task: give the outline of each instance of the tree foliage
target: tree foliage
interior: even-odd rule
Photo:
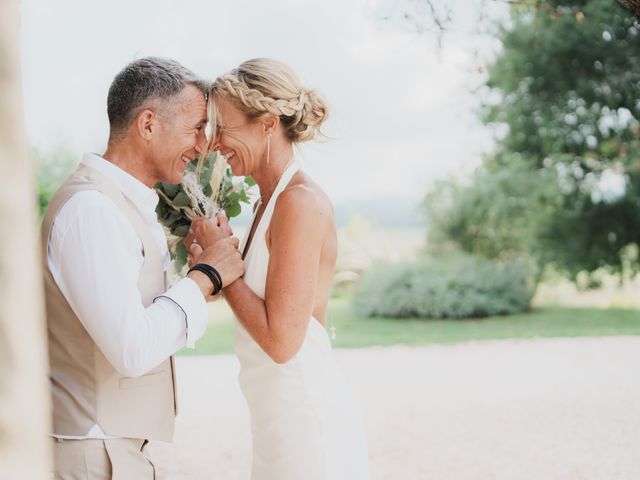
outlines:
[[[487,82],[487,101],[483,114],[486,123],[497,128],[497,146],[467,187],[456,186],[457,191],[446,212],[435,212],[433,194],[427,202],[432,213],[434,234],[458,243],[465,250],[497,258],[510,252],[531,254],[543,264],[551,263],[572,275],[584,270],[591,272],[605,266],[619,273],[627,269],[638,270],[638,259],[632,255],[640,240],[640,24],[621,4],[605,0],[530,2],[512,7],[512,19],[498,30],[503,49],[489,70]]]
[[[640,0],[619,0],[619,2],[630,10],[636,17],[640,19]]]
[[[36,169],[36,182],[39,212],[41,217],[44,213],[50,200],[60,186],[77,165],[78,159],[74,153],[62,148],[59,148],[52,151],[46,152],[36,149],[32,149],[31,153],[31,157]]]

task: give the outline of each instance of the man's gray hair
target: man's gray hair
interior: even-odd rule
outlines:
[[[150,102],[156,99],[165,101],[178,94],[188,85],[196,86],[206,97],[210,85],[194,73],[173,60],[159,57],[146,57],[132,62],[123,68],[115,77],[109,89],[107,103],[107,110],[112,136],[124,133],[132,121],[142,108],[148,107]]]

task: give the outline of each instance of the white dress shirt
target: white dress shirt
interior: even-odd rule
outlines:
[[[198,286],[190,278],[183,278],[145,308],[137,284],[144,259],[142,242],[124,213],[102,192],[86,190],[75,194],[63,205],[55,219],[48,242],[48,266],[56,283],[85,328],[107,359],[120,374],[130,377],[141,376],[185,346],[192,348],[205,331],[207,320],[206,302]],[[112,163],[94,154],[85,154],[81,163],[96,170],[113,182],[136,207],[149,228],[164,259],[164,269],[169,268],[170,260],[165,234],[154,213],[159,198],[155,191]],[[106,438],[99,425],[95,425],[84,438]]]

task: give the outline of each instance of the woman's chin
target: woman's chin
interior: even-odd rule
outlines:
[[[233,175],[236,176],[241,176],[246,175],[242,172],[242,168],[238,165],[229,163],[229,166]]]

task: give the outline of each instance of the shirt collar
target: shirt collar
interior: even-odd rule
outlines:
[[[85,153],[81,163],[88,167],[93,168],[113,182],[118,189],[134,204],[147,221],[157,221],[155,210],[159,200],[158,195],[154,189],[148,187],[136,178],[109,161],[98,155],[93,153]]]

